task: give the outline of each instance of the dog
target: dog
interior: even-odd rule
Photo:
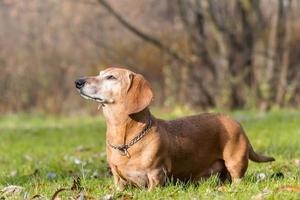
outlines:
[[[276,160],[272,157],[264,156],[254,151],[242,127],[238,122],[223,114],[213,114],[207,113],[168,121],[156,118],[150,112],[148,108],[153,98],[153,91],[149,83],[142,75],[123,68],[111,67],[102,71],[96,76],[81,78],[75,81],[75,85],[82,97],[96,101],[102,108],[107,125],[106,138],[106,144],[107,161],[111,169],[117,189],[122,190],[128,185],[132,185],[151,190],[158,186],[163,186],[169,178],[185,181],[189,180],[196,181],[204,179],[213,175],[218,175],[222,181],[228,180],[232,182],[239,182],[246,172],[249,159],[256,162],[270,162]]]

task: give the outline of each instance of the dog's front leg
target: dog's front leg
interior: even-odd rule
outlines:
[[[167,178],[167,174],[165,168],[162,167],[162,168],[152,170],[148,173],[147,174],[149,182],[148,187],[148,191],[152,191],[155,187],[159,186],[163,186],[166,182]]]
[[[126,181],[125,181],[120,177],[118,175],[114,175],[114,180],[115,186],[118,191],[123,191],[125,188],[127,184],[126,185]]]
[[[125,189],[126,185],[126,181],[121,178],[117,171],[117,168],[113,166],[111,166],[111,170],[114,178],[114,182],[115,186],[118,191],[123,191]]]

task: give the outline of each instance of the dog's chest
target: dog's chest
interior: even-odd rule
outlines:
[[[148,178],[147,173],[145,169],[134,167],[128,166],[124,165],[126,166],[118,165],[120,166],[115,166],[117,170],[116,170],[118,174],[121,178],[138,186],[142,187],[146,187],[148,183]]]
[[[138,186],[141,187],[145,187],[148,185],[149,179],[148,181],[148,176],[147,174],[149,171],[153,166],[152,166],[154,162],[153,161],[152,156],[143,156],[139,155],[138,157],[137,155],[130,157],[132,158],[127,158],[118,154],[113,153],[110,157],[110,159],[109,159],[111,167],[114,167],[117,174],[125,181]]]

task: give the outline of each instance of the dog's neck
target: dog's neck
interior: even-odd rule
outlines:
[[[140,112],[129,115],[121,112],[112,111],[111,109],[104,108],[103,111],[106,120],[107,128],[106,137],[110,144],[117,145],[127,144],[145,128],[151,117],[151,114],[148,108],[146,108]]]

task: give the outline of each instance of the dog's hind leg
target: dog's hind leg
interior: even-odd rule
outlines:
[[[233,183],[237,183],[241,181],[242,177],[243,178],[248,166],[248,158],[246,159],[239,160],[233,159],[225,160],[225,165],[227,169]]]
[[[200,174],[201,175],[197,177],[196,180],[205,180],[214,175],[217,175],[222,183],[223,183],[227,180],[231,181],[231,177],[230,174],[227,169],[225,165],[224,160],[220,160],[222,159],[215,161],[208,169]]]
[[[249,156],[248,151],[248,146],[247,144],[243,144],[243,138],[239,138],[241,139],[237,145],[232,144],[228,146],[228,148],[224,150],[223,157],[226,168],[228,171],[231,177],[233,183],[238,183],[243,178],[248,166],[248,160]]]
[[[222,183],[225,183],[227,181],[232,182],[231,176],[229,172],[225,166],[224,166],[223,170],[219,173],[219,178]]]

